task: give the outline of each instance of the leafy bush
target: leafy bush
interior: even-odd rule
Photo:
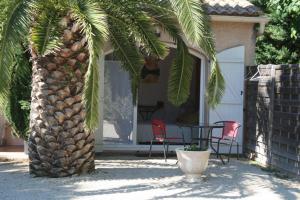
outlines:
[[[257,41],[256,56],[256,62],[259,64],[283,64],[287,63],[291,64],[295,64],[299,63],[300,59],[300,0],[253,0],[252,2],[263,10],[268,16],[271,20],[267,26],[265,32],[263,36],[258,37]]]

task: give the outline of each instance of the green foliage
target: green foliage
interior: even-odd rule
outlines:
[[[16,0],[8,2],[2,2],[5,4],[4,13],[2,16],[3,19],[1,27],[0,55],[0,72],[1,70],[0,77],[0,108],[5,109],[5,105],[7,101],[9,95],[10,81],[10,77],[15,60],[15,55],[17,51],[21,48],[21,45],[25,39],[26,35],[29,30],[29,16],[25,13],[28,13],[28,1]]]
[[[213,108],[219,103],[223,94],[225,87],[224,79],[220,71],[219,66],[216,59],[216,54],[214,40],[211,32],[210,25],[210,21],[209,17],[206,13],[202,1],[196,0],[184,0],[186,1],[178,0],[170,0],[171,6],[175,13],[182,28],[183,33],[187,37],[190,42],[197,45],[202,48],[209,58],[211,58],[211,75],[207,91],[208,103]],[[180,95],[182,99],[187,99],[189,93],[184,92],[183,90]],[[189,76],[186,76],[185,79],[189,79],[191,80]],[[179,84],[183,84],[185,82],[179,82]]]
[[[221,73],[218,62],[215,60],[213,60],[211,64],[213,66],[212,69],[211,76],[208,83],[207,94],[208,101],[209,105],[213,108],[215,108],[218,103],[219,102],[220,102],[225,90],[225,81]]]
[[[62,38],[61,40],[62,31],[60,31],[60,29],[58,25],[60,18],[57,12],[56,12],[52,10],[50,11],[44,12],[40,14],[40,16],[32,26],[30,37],[35,49],[36,49],[38,54],[44,56],[55,52],[55,50],[58,50],[62,44]]]
[[[2,113],[9,123],[13,131],[14,135],[23,139],[27,139],[28,135],[29,123],[30,103],[29,103],[31,91],[31,81],[29,77],[31,76],[31,68],[28,55],[22,47],[24,39],[27,35],[25,30],[27,29],[26,19],[24,16],[16,17],[24,13],[28,6],[24,1],[20,1],[2,0],[0,3],[0,34],[0,39],[1,53],[0,57],[1,61],[0,67],[1,71],[0,94],[0,106]],[[13,10],[16,13],[12,13]]]
[[[178,106],[186,102],[189,96],[190,92],[190,88],[193,70],[192,57],[189,55],[187,46],[183,43],[182,42],[177,44],[178,45],[178,49],[176,55],[175,61],[170,70],[170,73],[168,87],[168,97],[171,102],[173,104]],[[184,95],[181,94],[186,94]]]
[[[184,148],[184,151],[207,151],[207,147],[206,149],[201,149],[198,145],[194,144],[191,144],[191,145]]]
[[[12,68],[12,72],[10,76],[10,91],[8,96],[8,100],[6,103],[6,108],[4,113],[5,117],[8,121],[12,128],[13,134],[22,139],[26,140],[28,136],[29,126],[30,105],[31,83],[31,78],[27,78],[31,76],[31,65],[29,62],[29,55],[25,52],[21,52],[15,55],[15,63]]]
[[[261,8],[268,16],[271,20],[267,26],[264,35],[257,39],[256,58],[256,62],[259,64],[266,64],[270,63],[274,64],[291,63],[300,63],[300,1],[298,0],[254,0],[253,3]]]

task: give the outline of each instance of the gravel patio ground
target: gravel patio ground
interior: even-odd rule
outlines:
[[[202,181],[195,183],[188,183],[182,173],[176,165],[176,159],[169,159],[167,163],[161,158],[148,159],[144,157],[128,156],[98,156],[96,162],[96,170],[93,174],[88,175],[57,179],[49,178],[32,178],[28,173],[27,162],[0,162],[0,200],[12,200],[16,199],[29,200],[68,199],[106,199],[131,200],[136,199],[140,200],[145,199],[260,199],[267,198],[271,200],[282,199],[294,200],[295,199],[300,199],[300,183],[293,179],[285,180],[277,178],[255,166],[251,165],[246,161],[239,161],[232,159],[230,164],[222,165],[218,160],[212,159],[209,164],[209,167]]]

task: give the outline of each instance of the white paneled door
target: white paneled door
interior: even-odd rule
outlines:
[[[244,46],[240,46],[221,51],[217,56],[220,66],[223,75],[226,83],[226,87],[225,92],[220,104],[214,109],[210,109],[209,118],[210,123],[218,121],[229,121],[227,120],[237,121],[241,124],[243,124],[243,105],[244,83],[244,78],[245,62],[244,64],[245,56],[245,50]],[[242,149],[243,133],[243,125],[239,130],[239,135],[238,140],[241,146],[240,153]],[[221,148],[222,153],[228,151],[228,149],[224,147],[225,148]],[[215,129],[214,134],[215,136],[221,133]],[[236,152],[236,148],[233,148],[233,152]]]

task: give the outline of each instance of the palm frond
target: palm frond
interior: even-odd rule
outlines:
[[[162,59],[168,54],[168,49],[164,43],[159,40],[156,34],[156,30],[152,19],[148,16],[146,14],[139,6],[137,1],[130,0],[125,2],[123,1],[113,1],[107,2],[102,4],[109,17],[122,24],[127,27],[131,31],[131,35],[135,37],[136,42],[140,45],[143,52],[148,55],[154,55]]]
[[[45,56],[59,50],[62,44],[62,36],[61,38],[62,33],[61,29],[59,25],[60,16],[59,16],[58,12],[57,12],[53,10],[46,10],[36,19],[36,23],[32,26],[31,30],[31,34],[30,36],[33,43],[34,48],[38,54],[38,55]]]
[[[169,0],[178,18],[179,24],[180,24],[185,35],[190,42],[197,45],[202,48],[209,57],[212,57],[215,53],[214,42],[210,27],[210,19],[204,8],[202,0]]]
[[[156,2],[152,0],[142,0],[147,5],[145,10],[149,16],[151,16],[159,27],[170,35],[177,44],[177,48],[176,57],[174,62],[171,68],[169,73],[170,73],[168,85],[168,99],[173,105],[179,106],[185,102],[188,98],[190,94],[190,88],[192,77],[193,68],[192,59],[191,55],[189,53],[188,48],[184,41],[182,37],[182,32],[179,25],[176,17],[170,8],[170,6],[167,1]]]
[[[189,41],[197,45],[204,50],[204,51],[211,60],[212,66],[211,64],[212,69],[208,87],[207,90],[208,98],[208,102],[210,106],[214,107],[220,102],[225,88],[224,83],[224,79],[219,68],[216,58],[216,54],[214,41],[210,27],[210,19],[206,12],[204,8],[203,1],[197,0],[169,0],[178,18],[180,24],[184,33]]]
[[[9,90],[10,76],[12,68],[14,61],[14,56],[17,50],[20,49],[20,45],[23,41],[29,31],[29,25],[31,21],[29,14],[30,13],[28,9],[29,5],[27,4],[31,1],[19,0],[14,0],[16,1],[11,1],[8,10],[7,8],[6,19],[1,30],[0,37],[1,38],[0,45],[0,72],[1,70],[0,77],[0,107],[4,108],[9,94]]]
[[[92,130],[96,128],[98,124],[99,120],[99,80],[99,59],[101,55],[103,44],[107,36],[106,21],[106,16],[104,12],[98,6],[97,2],[90,0],[74,0],[70,1],[71,13],[72,17],[80,24],[83,33],[87,39],[88,45],[89,54],[90,54],[88,70],[86,74],[83,99],[85,104],[86,114],[85,124],[88,129]]]
[[[188,51],[188,50],[187,46],[182,42],[177,43],[177,52],[175,60],[170,70],[170,73],[168,85],[168,98],[171,103],[177,106],[179,106],[187,100],[190,94],[190,88],[193,68],[192,59]]]
[[[134,39],[131,35],[129,30],[122,24],[119,21],[109,18],[109,31],[112,45],[114,49],[116,55],[120,60],[124,69],[129,72],[131,78],[132,84],[133,102],[135,102],[136,95],[137,93],[137,89],[139,85],[140,75],[140,71],[143,64],[143,59],[135,43]]]
[[[207,90],[207,94],[208,104],[213,108],[214,108],[220,103],[225,90],[225,82],[218,63],[215,58],[211,63],[212,69],[210,77],[208,84]]]
[[[135,35],[139,38],[137,38],[141,45],[141,46],[145,51],[148,55],[154,55],[161,59],[163,59],[167,56],[168,52],[168,50],[165,44],[159,40],[157,35],[155,33],[155,27],[150,18],[144,15],[144,16],[140,14],[139,16],[135,16],[132,20],[136,25]]]
[[[177,19],[172,10],[170,10],[170,5],[169,7],[168,1],[164,1],[146,0],[142,0],[140,4],[144,12],[146,12],[148,16],[150,16],[153,21],[154,25],[160,28],[171,36],[174,41],[174,42],[181,41],[182,41],[182,35],[183,35]]]

